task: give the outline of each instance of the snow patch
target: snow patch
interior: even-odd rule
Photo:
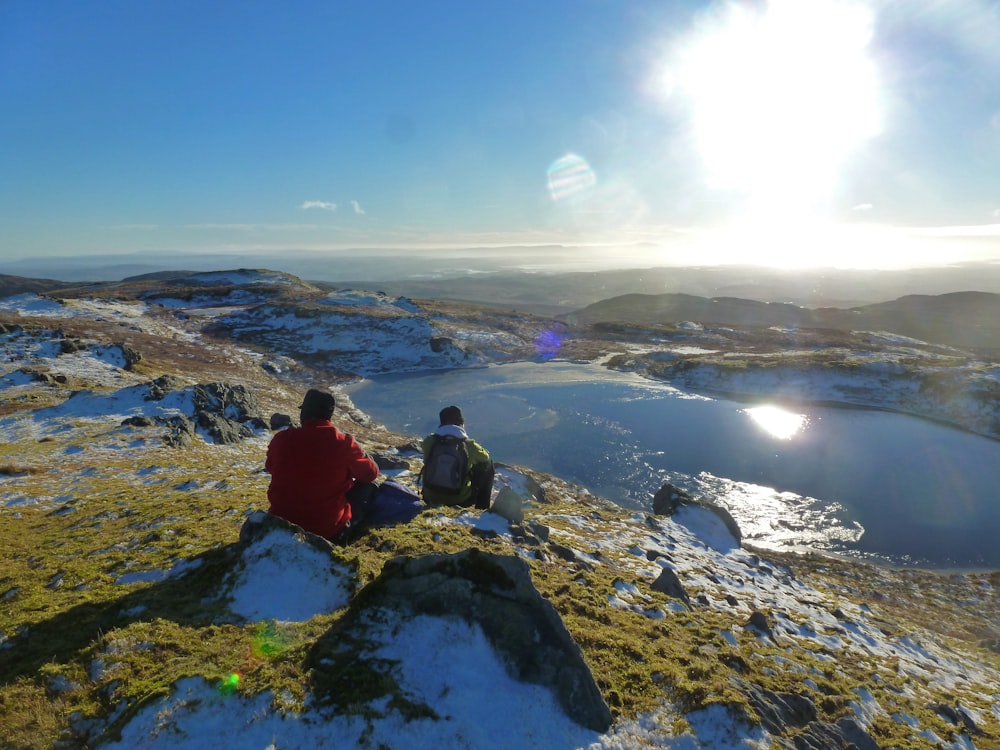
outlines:
[[[193,274],[182,278],[180,282],[198,285],[211,286],[219,285],[246,286],[273,285],[273,284],[290,285],[294,283],[293,279],[282,273],[265,270],[258,270],[238,269],[239,270],[203,272]]]
[[[371,307],[396,308],[412,313],[419,313],[419,307],[406,297],[398,297],[394,298],[382,292],[346,289],[332,292],[323,297],[320,302],[332,305]]]
[[[348,566],[337,563],[331,555],[308,543],[303,535],[275,528],[248,546],[224,585],[230,611],[248,620],[305,621],[320,613],[336,611],[350,602],[354,587],[353,574]]]

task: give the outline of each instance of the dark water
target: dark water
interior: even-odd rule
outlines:
[[[470,433],[490,450],[495,460],[526,465],[580,484],[626,507],[646,507],[663,480],[699,495],[716,499],[734,514],[749,541],[767,546],[819,549],[897,563],[942,567],[1000,568],[1000,443],[916,418],[881,411],[816,407],[797,411],[803,425],[791,437],[779,438],[764,429],[747,404],[692,396],[669,387],[598,366],[553,362],[526,363],[426,374],[381,376],[348,389],[357,406],[392,430],[419,436],[435,429],[439,408],[452,403],[462,406]]]

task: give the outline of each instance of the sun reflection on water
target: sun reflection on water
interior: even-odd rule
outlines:
[[[748,408],[746,412],[756,424],[773,437],[783,440],[789,440],[802,430],[808,422],[806,415],[794,413],[782,408],[770,405]]]

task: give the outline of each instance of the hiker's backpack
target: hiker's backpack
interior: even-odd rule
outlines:
[[[461,492],[465,484],[469,462],[465,439],[436,434],[422,471],[423,488],[446,494],[456,495]]]

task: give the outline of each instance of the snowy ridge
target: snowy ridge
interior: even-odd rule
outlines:
[[[127,302],[87,298],[58,300],[30,293],[0,299],[0,310],[24,317],[59,318],[83,317],[103,320],[130,321],[141,320],[148,312],[148,305],[141,302]]]
[[[820,366],[809,368],[794,364],[783,368],[743,369],[722,368],[709,364],[694,366],[672,377],[670,382],[680,388],[716,393],[763,394],[793,400],[847,404],[888,409],[947,422],[986,436],[1000,438],[1000,403],[995,394],[1000,393],[1000,365],[989,363],[974,363],[971,371],[957,376],[951,372],[942,372],[940,378],[914,378],[897,362],[871,357],[859,357],[854,371],[836,370]]]
[[[216,319],[215,324],[237,339],[285,356],[304,359],[326,368],[366,375],[436,369],[483,364],[508,355],[510,349],[524,349],[529,342],[511,333],[450,325],[411,311],[412,303],[365,295],[349,295],[325,300],[330,304],[356,306],[356,310],[347,312],[290,306],[264,305],[233,311]]]
[[[174,282],[208,286],[233,286],[240,287],[244,286],[281,285],[292,285],[301,283],[298,279],[286,273],[268,270],[247,269],[200,272],[178,279]]]

